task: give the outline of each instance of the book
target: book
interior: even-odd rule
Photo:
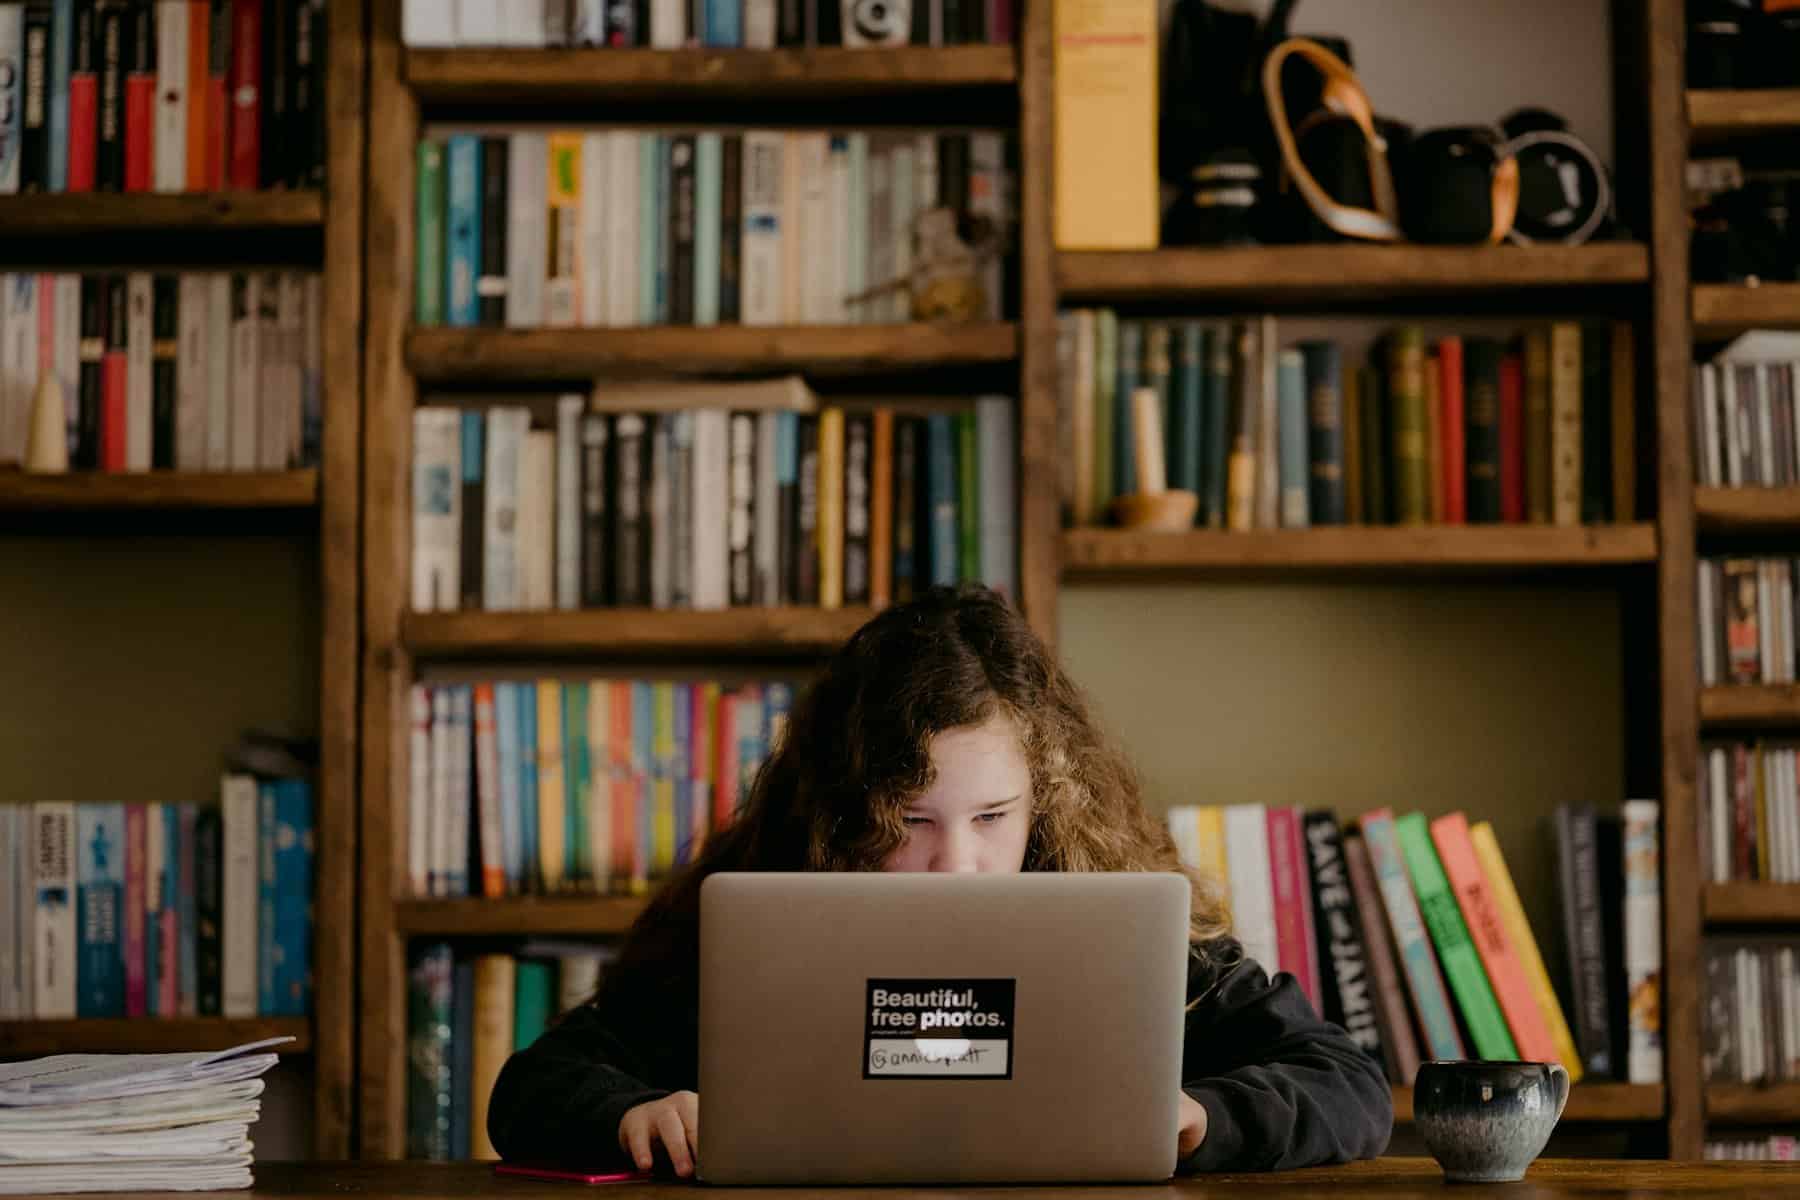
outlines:
[[[1101,5],[1055,0],[1052,17],[1056,35],[1053,53],[1053,186],[1057,198],[1054,238],[1057,249],[1152,249],[1158,241],[1160,207],[1157,186],[1157,8],[1146,0]]]
[[[1376,1012],[1375,991],[1358,915],[1359,897],[1356,893],[1344,853],[1341,830],[1335,815],[1326,809],[1305,813],[1303,830],[1311,887],[1321,999],[1320,1013],[1326,1020],[1343,1028],[1355,1044],[1375,1058],[1382,1060],[1384,1049]]]
[[[1362,815],[1359,824],[1391,928],[1397,958],[1403,968],[1421,1032],[1421,1052],[1433,1059],[1460,1059],[1466,1056],[1436,955],[1433,950],[1409,876],[1392,811],[1383,808]]]
[[[1356,912],[1371,970],[1372,987],[1383,1055],[1390,1081],[1410,1086],[1421,1063],[1418,1042],[1408,1009],[1406,989],[1391,932],[1366,845],[1361,836],[1351,832],[1343,837],[1344,858],[1356,902]]]

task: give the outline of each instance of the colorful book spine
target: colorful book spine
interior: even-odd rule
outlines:
[[[544,891],[553,893],[563,889],[566,882],[566,798],[562,720],[562,684],[556,679],[539,679],[536,685],[536,774],[538,869]]]
[[[129,805],[125,811],[126,841],[125,854],[125,919],[123,940],[125,1016],[132,1017],[148,1015],[148,1001],[146,986],[146,887],[147,851],[146,808],[142,805]]]
[[[543,890],[539,842],[539,751],[538,720],[539,704],[536,686],[528,681],[516,685],[519,732],[519,793],[516,806],[520,815],[521,890],[532,893]]]
[[[1270,878],[1272,883],[1279,968],[1293,976],[1316,1010],[1322,1010],[1323,1002],[1315,969],[1316,951],[1312,943],[1306,915],[1310,907],[1305,860],[1298,852],[1300,841],[1298,809],[1273,805],[1266,810]]]
[[[1466,1057],[1437,960],[1427,936],[1390,809],[1384,808],[1363,815],[1359,823],[1391,927],[1397,956],[1404,969],[1424,1037],[1423,1051],[1433,1059],[1454,1060]]]
[[[180,809],[176,804],[160,804],[153,816],[160,821],[162,830],[159,879],[157,885],[160,896],[156,945],[157,959],[157,1014],[166,1017],[178,1016],[180,1012],[181,951],[180,944]]]
[[[1661,921],[1659,807],[1653,800],[1628,800],[1623,807],[1623,932],[1627,1019],[1626,1078],[1631,1084],[1657,1084],[1663,1081]]]
[[[1488,822],[1478,822],[1469,829],[1470,840],[1512,944],[1520,959],[1538,1006],[1551,1033],[1556,1049],[1556,1058],[1569,1072],[1571,1083],[1580,1082],[1584,1069],[1560,1001],[1553,986],[1492,828]]]
[[[1371,985],[1369,961],[1357,917],[1357,902],[1345,862],[1341,830],[1334,814],[1327,809],[1304,814],[1303,832],[1310,877],[1322,1005],[1320,1010],[1325,1019],[1343,1028],[1360,1048],[1378,1060],[1384,1055]]]
[[[1354,832],[1345,835],[1342,842],[1346,867],[1355,902],[1355,909],[1370,967],[1368,986],[1372,989],[1383,1057],[1389,1080],[1402,1085],[1412,1084],[1420,1064],[1418,1038],[1408,1005],[1406,987],[1366,842]]]
[[[123,809],[117,804],[76,806],[77,874],[76,916],[79,939],[77,1013],[79,1017],[116,1017],[124,1015],[124,987],[120,938],[122,884],[124,879],[125,834]]]
[[[441,268],[444,272],[443,319],[451,326],[473,326],[479,323],[480,311],[477,283],[481,268],[481,138],[471,134],[451,135],[442,153],[445,196],[442,222],[447,244]],[[422,178],[420,205],[430,202],[424,195]],[[430,269],[423,258],[420,267]]]
[[[1275,907],[1267,818],[1262,807],[1254,805],[1235,805],[1225,808],[1223,820],[1234,932],[1248,957],[1271,973],[1280,966],[1279,937]]]
[[[272,1015],[306,1016],[311,1008],[311,918],[314,872],[314,826],[311,789],[303,779],[281,779],[274,784],[275,900],[273,950],[275,961]]]

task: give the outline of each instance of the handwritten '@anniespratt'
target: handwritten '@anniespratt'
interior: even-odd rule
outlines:
[[[917,1051],[901,1052],[891,1052],[879,1049],[872,1050],[870,1062],[873,1070],[883,1070],[893,1067],[927,1064],[937,1066],[945,1066],[968,1063],[976,1065],[987,1052],[988,1048],[972,1046],[958,1056],[930,1055]]]

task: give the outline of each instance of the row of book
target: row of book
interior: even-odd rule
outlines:
[[[1693,365],[1692,391],[1697,483],[1702,486],[1774,486],[1800,484],[1800,417],[1796,408],[1796,366],[1800,364],[1800,345],[1791,333],[1763,331],[1742,335],[1708,362]]]
[[[694,45],[716,48],[766,49],[809,46],[940,45],[1012,42],[1016,33],[1016,0],[913,0],[910,5],[837,0],[405,0],[402,30],[404,44],[413,47],[593,47],[674,49]]]
[[[1383,1062],[1392,1083],[1410,1085],[1423,1058],[1561,1061],[1575,1081],[1586,1076],[1645,1083],[1661,1081],[1658,805],[1649,801],[1628,801],[1621,821],[1564,805],[1554,815],[1567,951],[1567,1009],[1554,987],[1490,825],[1453,813],[1429,822],[1422,814],[1376,809],[1345,830],[1331,812],[1250,805],[1170,808],[1169,826],[1183,861],[1225,885],[1235,934],[1251,957],[1270,971],[1291,974],[1322,1014]]]
[[[440,896],[539,894],[578,892],[645,894],[649,886],[690,861],[710,830],[726,826],[782,732],[793,701],[793,686],[782,682],[723,685],[714,681],[544,679],[412,687],[408,864],[412,894]]]
[[[1428,341],[1419,325],[1397,326],[1375,344],[1366,363],[1352,363],[1335,340],[1311,340],[1284,348],[1273,317],[1229,321],[1124,319],[1106,308],[1062,313],[1058,328],[1063,512],[1073,526],[1104,523],[1112,499],[1139,491],[1132,396],[1140,388],[1154,389],[1168,487],[1198,493],[1198,526],[1238,530],[1346,524],[1587,523],[1631,519],[1636,509],[1635,349],[1630,324],[1558,322],[1526,328],[1516,339],[1456,335]]]
[[[1702,558],[1698,564],[1697,614],[1700,674],[1702,686],[1790,683],[1796,680],[1796,602],[1795,571],[1800,568],[1800,558]]]
[[[322,186],[325,160],[325,0],[12,0],[0,4],[0,192],[186,192]]]
[[[487,1133],[487,1111],[493,1085],[510,1053],[529,1047],[556,1017],[592,999],[614,954],[610,947],[558,941],[530,941],[513,953],[487,953],[458,957],[448,943],[416,944],[409,953],[407,1027],[407,1156],[412,1159],[461,1161],[498,1158]]]
[[[1800,1161],[1800,1138],[1793,1134],[1773,1134],[1748,1138],[1740,1136],[1721,1139],[1708,1139],[1703,1146],[1703,1159],[1708,1160],[1755,1161]]]
[[[70,463],[75,469],[221,471],[278,470],[317,463],[322,422],[322,282],[318,273],[270,271],[253,273],[0,274],[0,466],[23,461],[40,375],[52,372],[63,394]]]
[[[557,398],[553,429],[532,428],[532,410],[522,404],[463,409],[429,404],[414,411],[413,609],[535,610],[614,606],[711,609],[755,605],[883,606],[932,584],[982,583],[1016,596],[1015,414],[1010,397],[980,397],[971,408],[911,413],[887,406],[864,409],[817,408],[802,385],[791,381],[766,385],[612,386]],[[710,398],[722,402],[766,400],[784,408],[665,408],[665,402]]]
[[[0,806],[0,1017],[54,1019],[99,1017],[302,1016],[310,1012],[313,849],[313,802],[307,781],[226,774],[217,806],[43,802]]]
[[[1800,1079],[1800,971],[1796,971],[1796,943],[1791,939],[1710,939],[1703,950],[1706,976],[1702,1069],[1706,1082],[1727,1081],[1750,1084],[1782,1082]]]
[[[1718,883],[1741,881],[1800,882],[1800,754],[1793,743],[1739,742],[1703,745],[1698,784],[1700,823],[1699,835],[1700,859],[1708,881]]]
[[[999,319],[1013,260],[1001,250],[1015,204],[1016,144],[1001,132],[636,129],[538,130],[458,129],[427,136],[417,147],[415,320],[421,325],[543,327],[842,324],[906,321],[913,317],[911,277],[921,269],[947,270],[946,256],[959,253],[954,212],[986,219],[992,253],[972,269],[978,295],[968,315]],[[935,210],[945,217],[935,227],[920,217]]]

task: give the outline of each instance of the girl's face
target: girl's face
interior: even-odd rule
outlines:
[[[1013,873],[1022,868],[1030,826],[1031,783],[1028,765],[1012,722],[997,715],[983,724],[946,730],[932,740],[930,751],[935,777],[932,787],[909,803],[903,813],[907,839],[886,858],[882,870],[900,872]]]

